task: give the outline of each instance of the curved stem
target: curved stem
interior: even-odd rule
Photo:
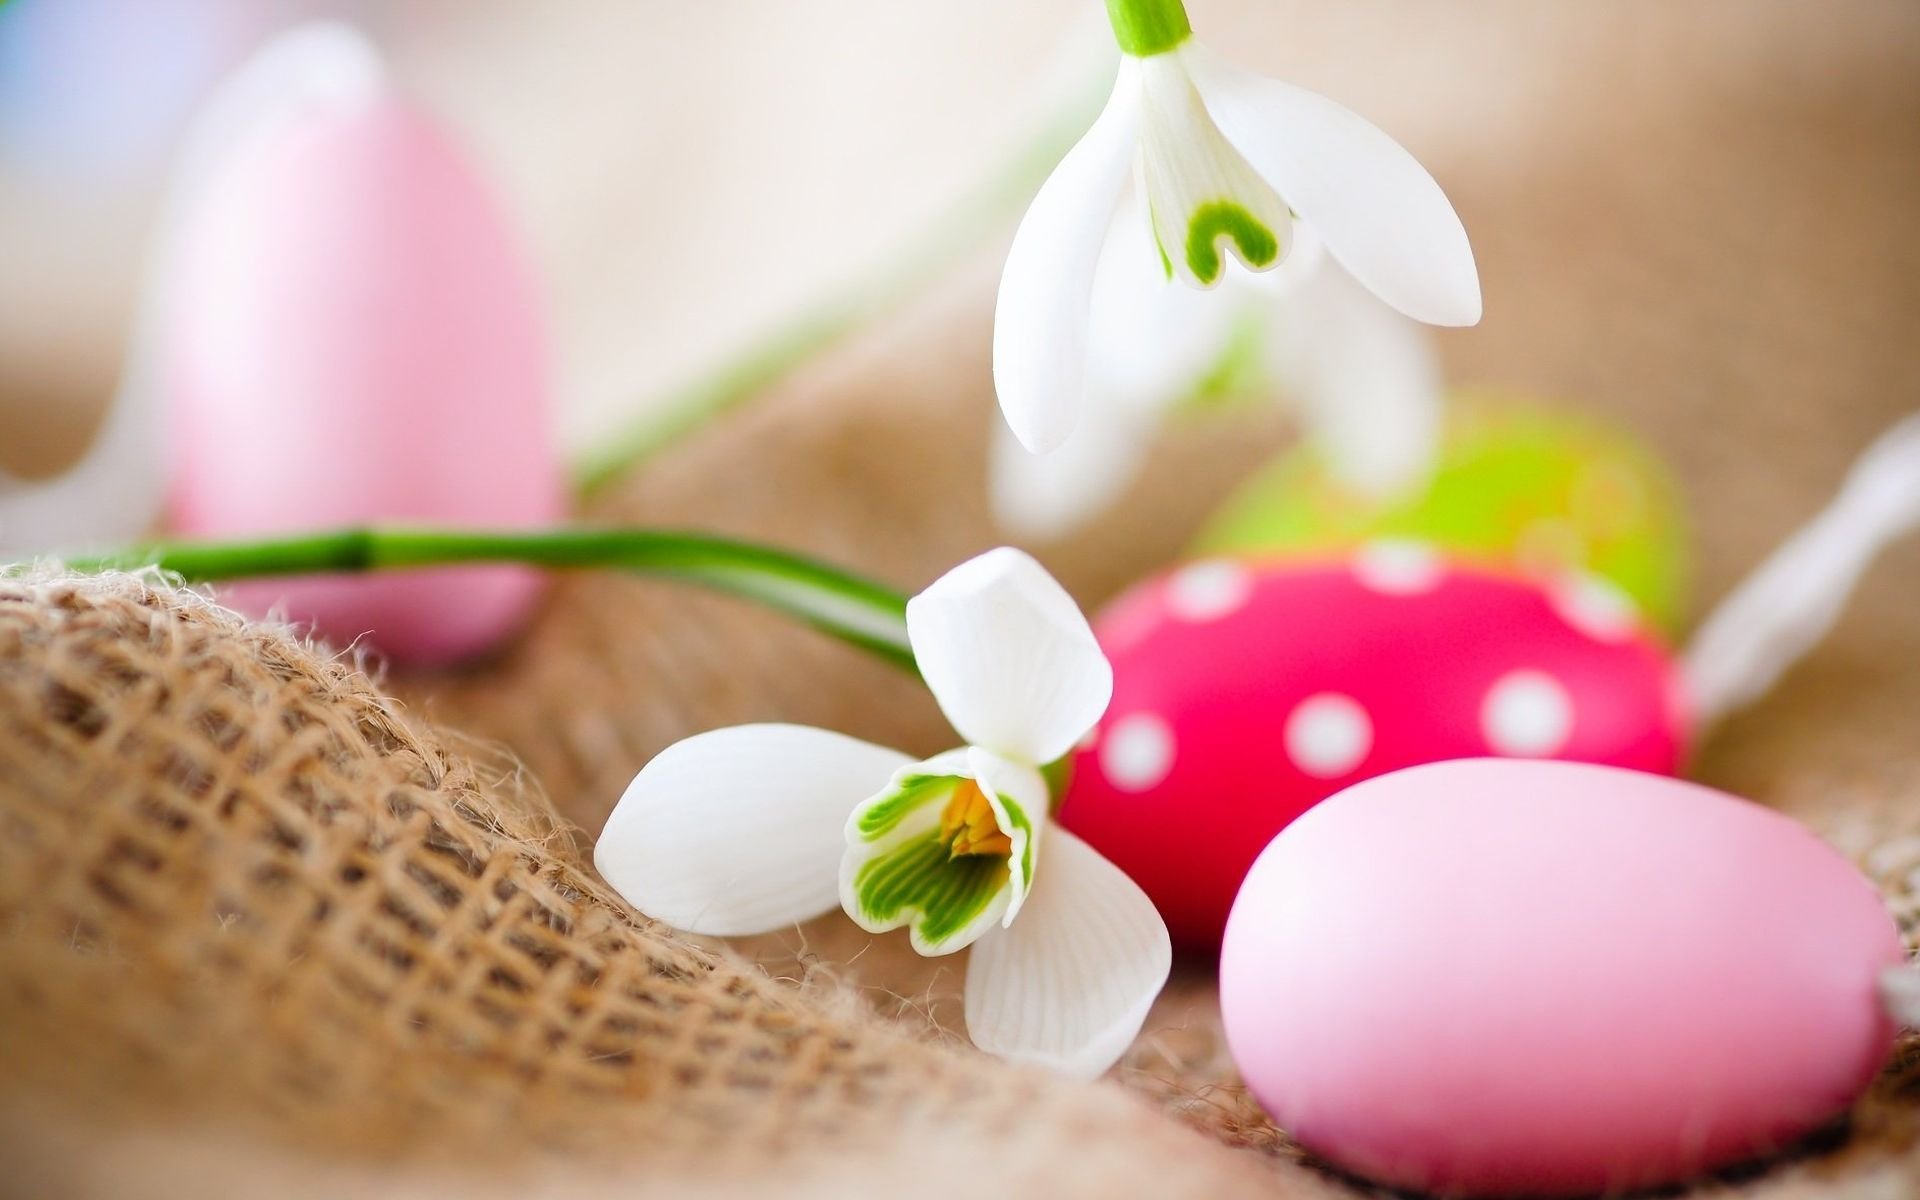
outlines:
[[[281,575],[360,571],[480,563],[511,563],[558,569],[611,568],[684,581],[757,601],[912,671],[915,667],[905,628],[905,597],[879,583],[802,556],[746,542],[685,532],[624,528],[565,528],[531,531],[487,531],[369,526],[278,539],[229,542],[157,542],[113,554],[69,561],[73,570],[94,571],[156,567],[194,582]]]

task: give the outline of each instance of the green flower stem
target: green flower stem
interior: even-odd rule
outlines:
[[[681,436],[758,395],[804,363],[913,296],[934,277],[955,264],[1017,214],[1093,120],[1112,85],[1111,71],[1103,66],[1098,80],[1075,94],[1075,98],[988,180],[966,195],[911,241],[909,248],[882,259],[886,265],[837,294],[809,306],[807,314],[731,358],[724,367],[651,404],[636,422],[587,449],[574,465],[577,490],[590,496]]]
[[[644,529],[574,527],[524,531],[480,531],[382,526],[364,526],[281,538],[246,541],[160,541],[108,554],[68,559],[65,566],[80,573],[154,568],[197,583],[264,577],[498,563],[554,569],[614,569],[691,583],[761,603],[918,675],[905,624],[906,597],[880,583],[809,558],[749,542],[685,532]],[[1071,754],[1042,768],[1056,809],[1071,777]]]
[[[1149,57],[1174,50],[1191,36],[1192,29],[1182,0],[1107,0],[1107,9],[1115,37],[1122,51],[1136,57]]]
[[[626,528],[563,528],[534,531],[484,531],[370,526],[277,539],[228,542],[162,542],[68,563],[75,570],[94,571],[156,567],[194,582],[256,577],[484,563],[509,563],[560,569],[612,568],[689,582],[763,603],[911,671],[916,670],[905,627],[905,597],[880,584],[808,558],[741,541],[689,533]]]

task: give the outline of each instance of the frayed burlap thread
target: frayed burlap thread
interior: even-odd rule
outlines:
[[[924,690],[884,665],[736,603],[611,575],[560,579],[534,627],[496,659],[457,676],[391,681],[409,707],[282,633],[243,626],[191,596],[139,582],[44,579],[0,604],[1,1042],[8,1169],[41,1164],[31,1195],[115,1195],[182,1178],[203,1194],[473,1194],[511,1168],[515,1195],[755,1192],[866,1195],[909,1178],[916,1194],[1352,1194],[1299,1158],[1234,1077],[1206,971],[1182,971],[1116,1076],[1208,1142],[1107,1087],[1069,1087],[998,1067],[948,1046],[960,974],[832,918],[735,948],[774,976],[641,925],[584,872],[569,822],[595,832],[635,769],[676,737],[746,719],[804,720],[919,752],[952,739]],[[1489,303],[1484,324],[1442,340],[1450,378],[1593,408],[1637,432],[1677,467],[1697,529],[1699,596],[1711,601],[1826,499],[1854,453],[1920,400],[1919,312],[1920,8],[1874,0],[1616,0],[1608,4],[1224,1],[1208,9],[1209,39],[1377,115],[1436,170],[1472,232]],[[986,353],[993,255],[952,289],[635,472],[592,504],[589,516],[758,536],[857,566],[907,589],[996,541],[981,483],[993,405]],[[1873,572],[1837,635],[1761,704],[1707,741],[1692,774],[1801,818],[1863,865],[1909,930],[1920,920],[1919,547],[1905,545]],[[1243,415],[1172,431],[1123,509],[1042,556],[1088,604],[1176,556],[1209,504],[1280,441],[1278,420]],[[1771,1200],[1902,1200],[1920,1193],[1920,1076],[1909,1044],[1843,1126],[1699,1189]],[[437,726],[507,746],[550,793],[554,810],[501,758],[433,732]],[[214,752],[180,714],[210,702],[226,716],[211,723],[246,753]],[[101,1129],[134,1129],[91,1175]],[[491,1164],[451,1183],[433,1156]],[[274,796],[226,813],[221,789]],[[194,1136],[148,1132],[159,1112]],[[844,987],[795,985],[826,972]]]
[[[122,1133],[174,1151],[214,1134],[264,1164],[280,1149],[346,1170],[380,1160],[499,1170],[597,1171],[658,1189],[842,1170],[848,1162],[920,1161],[1005,1190],[1055,1173],[1052,1139],[1064,1128],[1101,1150],[1080,1195],[1110,1195],[1146,1145],[1214,1161],[1177,1186],[1196,1196],[1247,1183],[1248,1170],[1113,1088],[1075,1087],[894,1031],[828,989],[783,984],[640,920],[579,865],[578,840],[511,763],[440,736],[376,689],[352,664],[153,578],[40,575],[0,582],[0,1091],[11,1105],[31,1100],[32,1122],[2,1121],[12,1169],[60,1173],[36,1148]]]

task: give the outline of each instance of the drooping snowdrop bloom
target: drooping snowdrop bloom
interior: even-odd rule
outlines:
[[[1204,292],[1168,282],[1149,239],[1112,235],[1104,248],[1091,299],[1084,417],[1058,449],[1031,455],[997,418],[989,472],[990,496],[1000,526],[1020,536],[1048,538],[1062,535],[1114,502],[1146,463],[1159,428],[1226,374],[1236,387],[1288,400],[1303,430],[1341,481],[1361,494],[1387,496],[1425,481],[1439,447],[1443,411],[1443,381],[1431,338],[1419,324],[1390,308],[1360,286],[1306,235],[1285,269],[1260,274],[1232,273],[1216,291]],[[1115,223],[1135,219],[1134,207],[1124,203]]]
[[[683,930],[725,937],[779,929],[841,906],[858,925],[876,934],[905,927],[921,955],[944,955],[972,945],[964,1009],[971,1039],[990,1053],[1078,1075],[1095,1076],[1116,1062],[1136,1035],[1171,968],[1169,933],[1150,901],[1122,872],[1050,818],[1051,794],[1041,767],[1059,760],[1095,725],[1110,699],[1113,674],[1085,619],[1065,590],[1029,556],[1005,547],[961,564],[908,603],[906,628],[919,669],[965,746],[922,761],[832,732],[790,725],[745,725],[695,736],[666,749],[639,773],[611,815],[594,851],[600,874],[640,912]]]
[[[1414,319],[1437,325],[1473,325],[1481,313],[1480,285],[1466,234],[1441,188],[1410,154],[1375,126],[1320,95],[1223,64],[1194,42],[1181,0],[1107,0],[1123,57],[1112,96],[1099,118],[1041,188],[1015,236],[1002,277],[995,319],[994,374],[1001,407],[1016,439],[1035,454],[1061,447],[1082,417],[1090,348],[1090,298],[1109,237],[1143,239],[1159,259],[1165,278],[1199,289],[1215,288],[1229,273],[1229,257],[1255,273],[1278,267],[1308,231],[1353,278],[1387,304]],[[1144,218],[1115,225],[1112,219],[1129,191],[1141,200]]]

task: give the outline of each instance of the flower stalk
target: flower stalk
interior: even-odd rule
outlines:
[[[1122,51],[1135,57],[1148,57],[1174,50],[1191,36],[1192,28],[1182,0],[1107,0],[1107,8],[1115,37]]]
[[[478,531],[373,525],[283,538],[245,541],[156,542],[105,555],[69,560],[73,570],[94,571],[156,568],[195,583],[259,577],[493,563],[517,564],[552,569],[608,568],[688,582],[764,604],[908,670],[915,669],[905,627],[906,598],[879,583],[806,557],[743,541],[677,531],[579,527],[524,531]]]

